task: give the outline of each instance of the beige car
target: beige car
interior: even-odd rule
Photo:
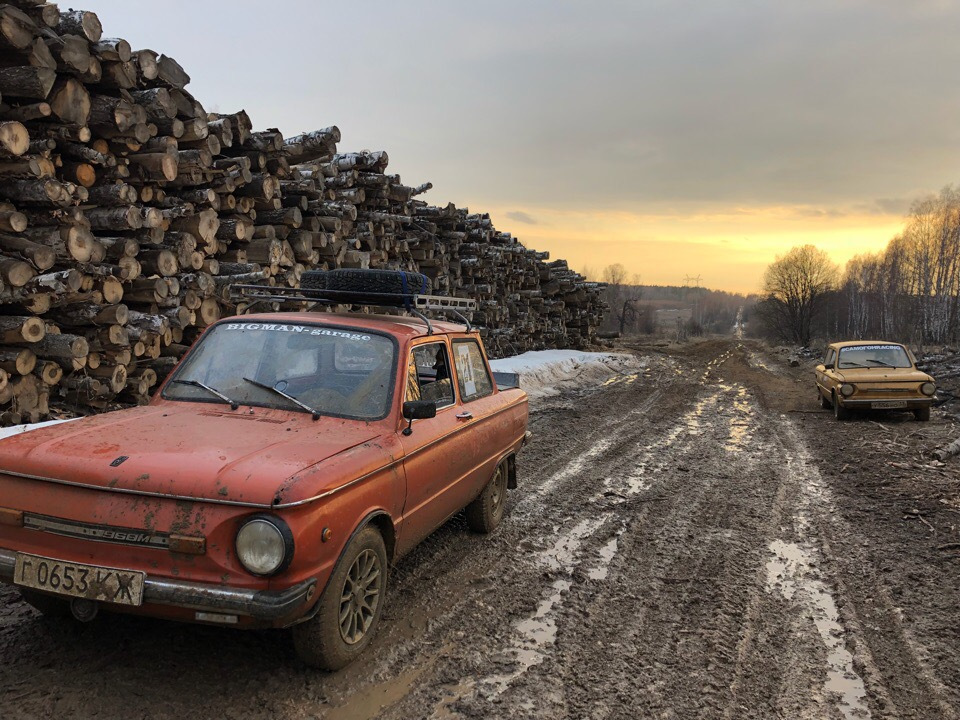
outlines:
[[[914,355],[902,344],[879,341],[847,341],[830,344],[826,349],[823,361],[815,370],[817,389],[822,408],[832,408],[837,420],[847,419],[851,410],[911,410],[919,421],[929,421],[931,406],[935,397],[936,387],[933,378],[917,369]]]

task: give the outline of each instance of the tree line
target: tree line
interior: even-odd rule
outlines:
[[[605,299],[610,308],[602,326],[602,330],[623,335],[646,334],[677,330],[671,321],[660,315],[672,316],[670,312],[680,308],[688,317],[682,322],[684,333],[691,335],[707,333],[728,333],[732,331],[739,313],[745,305],[752,305],[752,301],[742,295],[700,287],[643,285],[639,274],[630,275],[622,263],[613,263],[598,272],[586,267],[582,272],[586,277],[606,283]]]
[[[850,260],[842,271],[823,251],[809,245],[796,247],[770,265],[764,276],[762,297],[754,309],[765,333],[782,340],[807,345],[815,338],[885,339],[909,343],[916,346],[927,344],[953,344],[960,338],[960,189],[949,185],[939,193],[915,202],[911,208],[903,229],[881,252],[860,255]]]

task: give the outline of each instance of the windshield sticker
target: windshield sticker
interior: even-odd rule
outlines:
[[[842,349],[842,351],[855,350],[859,351],[864,350],[898,350],[902,348],[897,345],[861,345],[857,346],[850,346]]]
[[[366,342],[372,339],[371,335],[315,327],[281,324],[257,323],[229,323],[224,326],[226,330],[264,330],[277,332],[300,333],[315,336],[331,336]]]

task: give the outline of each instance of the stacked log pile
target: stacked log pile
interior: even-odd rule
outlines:
[[[580,347],[591,342],[605,310],[597,285],[494,228],[489,217],[452,206],[437,207],[418,199],[431,185],[409,186],[387,171],[387,152],[338,153],[339,131],[335,126],[285,139],[277,129],[255,131],[247,113],[211,114],[185,89],[190,77],[174,59],[150,50],[135,50],[121,38],[104,38],[97,15],[30,0],[0,5],[0,421],[9,424],[46,418],[52,405],[82,412],[144,402],[202,329],[224,316],[249,310],[229,297],[231,284],[248,283],[297,287],[304,269],[387,268],[421,271],[432,278],[436,292],[476,297],[480,306],[474,318],[493,356],[551,347]]]

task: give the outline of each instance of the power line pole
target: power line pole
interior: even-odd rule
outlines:
[[[694,288],[695,292],[694,297],[694,302],[693,317],[698,325],[702,325],[702,309],[700,306],[700,284],[702,280],[701,274],[694,277],[689,275],[684,278],[685,282],[685,287],[689,292],[691,282],[695,282],[696,284]]]

